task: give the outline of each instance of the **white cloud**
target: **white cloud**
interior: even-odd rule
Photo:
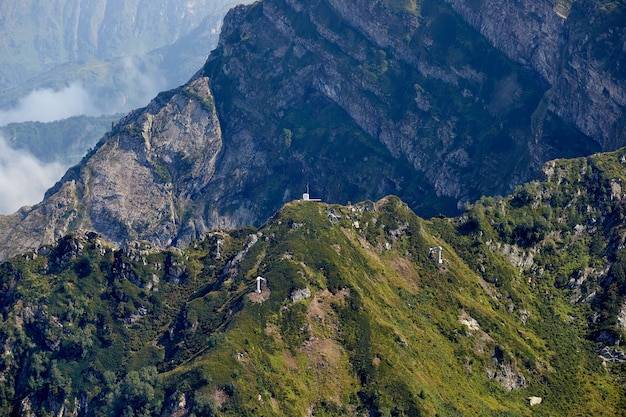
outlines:
[[[0,109],[0,127],[7,124],[29,121],[50,122],[78,115],[92,115],[111,114],[147,104],[165,86],[165,78],[145,57],[136,56],[123,59],[120,63],[113,89],[110,84],[84,86],[81,82],[76,82],[61,90],[43,89],[33,91],[21,99],[13,109],[5,110]],[[61,178],[67,167],[57,162],[44,163],[31,154],[24,151],[14,149],[0,136],[0,214],[11,214],[24,205],[33,205],[41,201],[46,190],[52,186]],[[91,97],[98,97],[97,104]]]
[[[67,168],[58,163],[44,163],[39,160],[29,153],[13,149],[6,142],[4,138],[0,137],[0,214],[9,214],[14,212],[24,205],[33,205],[41,201],[46,190],[56,183]]]
[[[167,87],[164,75],[159,70],[157,65],[150,61],[148,56],[135,55],[123,58],[118,88],[124,96],[123,104],[127,108],[133,108],[146,105],[161,91]]]
[[[33,121],[46,122],[59,120],[78,115],[96,115],[100,113],[92,101],[88,93],[80,83],[74,83],[63,89],[57,91],[50,89],[43,89],[33,91],[26,96],[20,99],[16,107],[10,110],[0,111],[0,126],[15,122]]]

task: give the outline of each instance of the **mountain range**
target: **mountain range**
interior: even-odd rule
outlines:
[[[225,18],[217,47],[187,84],[159,94],[147,106],[128,113],[36,205],[0,218],[0,306],[3,320],[0,324],[0,406],[6,415],[226,415],[380,416],[537,415],[624,415],[626,355],[621,345],[626,329],[626,260],[624,249],[626,158],[624,140],[626,5],[620,1],[371,0],[265,0],[232,9]]]
[[[1,219],[2,258],[50,242],[75,229],[94,230],[116,244],[141,238],[161,247],[183,246],[213,229],[261,223],[287,201],[300,196],[307,183],[326,201],[344,203],[396,194],[420,215],[457,214],[464,204],[485,195],[504,195],[520,184],[537,176],[543,163],[556,157],[573,157],[624,145],[624,79],[620,72],[624,31],[624,5],[618,2],[592,8],[584,0],[562,9],[551,3],[517,2],[506,11],[515,40],[496,39],[488,23],[501,17],[480,10],[492,10],[492,4],[475,4],[469,9],[439,1],[358,3],[351,9],[344,2],[322,0],[304,4],[274,0],[233,8],[225,18],[218,47],[188,84],[159,95],[149,105],[124,117],[77,166],[71,169],[40,204]],[[529,29],[538,19],[549,36],[538,37]],[[578,34],[591,21],[594,37]],[[608,49],[608,56],[592,52],[601,47]],[[469,23],[483,29],[484,36]],[[527,50],[535,42],[534,54]]]

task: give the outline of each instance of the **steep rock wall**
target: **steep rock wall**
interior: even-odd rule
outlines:
[[[456,0],[446,0],[473,26],[511,59],[538,72],[551,85],[544,97],[547,107],[556,114],[572,123],[582,132],[602,145],[604,150],[611,150],[626,145],[625,113],[626,107],[626,70],[623,63],[626,59],[626,5],[622,2],[584,0],[568,2],[556,2],[548,0],[526,1],[484,0],[480,1]]]
[[[565,145],[557,139],[569,128],[571,133],[570,141],[579,143],[583,153],[600,147],[567,125],[541,103],[547,85],[525,67],[510,62],[443,2],[399,2],[323,0],[305,3],[295,0],[267,1],[233,10],[225,20],[219,45],[205,65],[204,74],[210,77],[225,135],[235,149],[253,150],[256,160],[273,162],[266,157],[268,149],[280,149],[293,165],[292,183],[317,180],[319,192],[334,201],[346,201],[352,198],[349,190],[360,190],[359,198],[375,198],[387,193],[398,194],[420,213],[427,215],[450,211],[483,194],[507,193],[513,185],[533,177],[545,160],[562,155]],[[370,188],[355,180],[345,164],[331,183],[326,178],[329,166],[317,167],[314,161],[302,161],[302,149],[295,146],[309,141],[320,149],[337,133],[328,123],[330,114],[370,141],[375,148],[382,145],[390,157],[383,163],[387,166],[404,164],[407,174],[384,172],[385,180]],[[288,150],[281,145],[284,128],[295,134]],[[242,178],[233,189],[245,193],[243,184],[252,183],[244,169]],[[233,152],[230,164],[246,164]],[[295,194],[291,184],[282,182],[283,189]],[[324,137],[315,138],[314,132],[324,128]],[[296,109],[303,105],[307,107],[305,115]],[[407,179],[408,175],[418,179],[412,184]],[[346,183],[337,186],[337,177]]]

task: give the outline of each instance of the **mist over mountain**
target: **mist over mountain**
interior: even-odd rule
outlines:
[[[74,1],[7,1],[0,4],[0,31],[3,35],[0,44],[0,126],[23,122],[52,122],[75,116],[94,116],[118,114],[146,104],[160,91],[175,87],[187,81],[202,65],[217,42],[221,21],[228,8],[241,2],[227,1],[186,2],[182,1],[106,1],[88,2]],[[19,199],[16,194],[6,193],[0,212],[9,213],[24,205],[40,201],[43,186],[47,189],[59,178],[58,172],[47,170],[43,160],[39,173],[55,172],[54,176],[44,178],[29,175],[4,165],[3,182],[23,190],[24,195],[39,195],[37,199]],[[81,141],[80,155],[58,160],[66,169],[78,162],[88,149],[94,146],[110,126],[95,120],[85,124],[85,133],[78,132],[74,126],[65,135],[90,136],[89,142]],[[43,153],[35,147],[42,145],[39,136],[29,136],[27,127],[23,129],[13,128],[11,143],[33,155]],[[57,124],[49,128],[55,134],[60,130]],[[104,126],[96,132],[92,128],[97,125]],[[61,148],[48,155],[63,153]],[[49,143],[44,149],[52,149]]]
[[[0,201],[0,213],[12,213],[25,205],[33,205],[41,201],[45,193],[63,174],[67,169],[80,161],[85,154],[101,137],[103,132],[110,128],[113,122],[118,120],[122,115],[105,116],[77,116],[48,123],[36,122],[13,123],[0,127],[0,137],[2,141],[3,151],[0,157],[0,179],[3,197]]]
[[[34,91],[21,99],[14,108],[0,113],[0,126],[4,126],[10,123],[16,123],[28,121],[50,122],[78,115],[98,115],[104,113],[99,109],[97,109],[90,96],[81,85],[75,83],[59,91],[48,89]]]
[[[6,91],[23,85],[31,89],[54,88],[81,78],[76,75],[98,77],[97,71],[112,71],[106,66],[128,57],[139,56],[158,58],[158,54],[164,54],[169,46],[177,42],[183,42],[178,49],[191,47],[183,41],[190,32],[195,31],[197,41],[208,42],[203,51],[204,59],[217,39],[221,18],[236,2],[219,0],[184,1],[176,0],[159,0],[155,1],[137,0],[126,1],[114,0],[85,1],[79,0],[43,1],[11,1],[3,2],[0,26],[4,35],[0,43],[4,63],[0,73],[0,90],[5,91],[2,102],[4,106],[8,100]],[[181,83],[186,80],[180,78],[181,70],[188,70],[188,64],[181,63],[181,69],[169,68],[171,80],[177,74]],[[192,72],[182,75],[188,78]],[[108,78],[109,73],[99,78]],[[199,31],[200,26],[207,27]]]
[[[33,205],[40,202],[49,186],[51,178],[58,178],[67,168],[60,163],[54,162],[44,163],[28,152],[13,149],[5,138],[0,135],[0,194],[2,198],[0,202],[0,213],[12,213],[24,205]]]

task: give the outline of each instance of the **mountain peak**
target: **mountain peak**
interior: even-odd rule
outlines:
[[[198,198],[214,174],[216,158],[222,146],[222,138],[213,100],[206,78],[200,77],[178,89],[161,94],[144,109],[137,110],[124,117],[84,160],[72,169],[48,192],[43,202],[19,214],[20,220],[11,233],[3,235],[3,256],[23,251],[38,245],[50,243],[72,230],[80,229],[93,230],[118,245],[130,240],[142,239],[148,240],[161,247],[172,245],[180,238],[191,240],[205,233],[206,229],[204,223],[189,221],[202,216],[191,216],[192,212],[206,203]]]

